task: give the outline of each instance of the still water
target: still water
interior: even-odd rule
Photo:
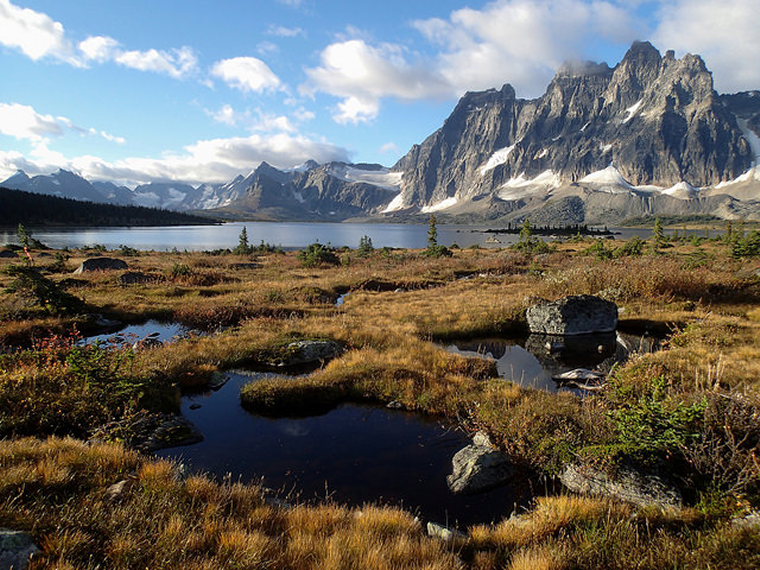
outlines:
[[[35,238],[54,248],[70,247],[75,248],[100,244],[111,250],[124,245],[141,250],[167,251],[176,248],[180,250],[199,251],[234,247],[238,242],[238,237],[243,227],[247,228],[250,243],[255,245],[262,241],[288,249],[300,249],[314,242],[357,248],[361,237],[368,234],[375,247],[414,248],[423,248],[427,246],[427,225],[421,224],[293,222],[231,222],[219,225],[196,226],[60,228],[30,228]],[[495,236],[499,243],[493,243],[494,236],[476,231],[491,227],[501,227],[500,223],[489,226],[438,225],[438,243],[448,246],[456,244],[464,248],[476,244],[484,247],[503,247],[516,242],[519,236],[503,234]],[[652,233],[648,229],[623,229],[617,238],[627,238],[636,235],[646,238]],[[15,229],[0,229],[0,243],[17,243]]]
[[[241,406],[239,394],[242,385],[266,375],[228,372],[229,381],[218,391],[185,396],[182,403],[182,414],[200,429],[206,439],[198,444],[157,451],[157,455],[182,461],[191,468],[221,477],[229,473],[233,480],[259,481],[263,478],[264,485],[304,501],[331,499],[343,504],[361,505],[367,501],[406,507],[427,520],[462,525],[495,521],[508,516],[514,509],[527,506],[536,494],[545,494],[543,485],[519,476],[509,485],[471,496],[452,494],[448,488],[445,477],[451,472],[451,459],[456,452],[471,442],[463,432],[448,428],[439,421],[407,412],[365,405],[345,404],[323,415],[297,418],[266,418],[248,412]]]

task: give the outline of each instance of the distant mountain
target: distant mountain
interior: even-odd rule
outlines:
[[[211,218],[152,208],[93,203],[0,187],[0,226],[14,226],[21,224],[30,226],[39,225],[120,226],[143,226],[209,224],[215,221]]]
[[[225,184],[150,183],[130,189],[105,182],[92,183],[68,171],[30,178],[21,171],[2,183],[8,187],[84,200],[188,210],[210,210],[228,217],[338,221],[356,217],[419,220],[436,211],[443,220],[480,221],[488,219],[519,220],[527,217],[543,223],[618,223],[626,218],[656,215],[689,216],[706,214],[729,218],[760,218],[760,90],[721,96],[714,90],[712,75],[699,56],[689,54],[678,60],[671,50],[664,55],[648,42],[635,42],[617,66],[588,62],[566,64],[558,72],[542,96],[532,100],[518,99],[512,86],[464,94],[442,126],[390,168],[375,164],[319,163],[312,161],[285,171],[263,162],[247,176],[239,175]]]
[[[464,95],[442,127],[410,151],[393,168],[403,173],[402,193],[391,209],[396,214],[438,211],[444,216],[473,216],[516,219],[528,216],[542,220],[572,222],[614,222],[635,215],[711,213],[726,217],[746,216],[760,219],[760,177],[756,168],[760,146],[760,96],[757,92],[720,96],[713,89],[712,76],[699,56],[687,55],[677,60],[670,51],[663,56],[648,42],[635,42],[616,68],[588,62],[564,66],[550,83],[544,95],[534,100],[517,99],[512,86]]]

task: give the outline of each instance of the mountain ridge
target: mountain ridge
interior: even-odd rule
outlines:
[[[154,182],[131,189],[104,182],[91,183],[63,170],[46,177],[15,174],[4,185],[18,184],[22,189],[60,195],[66,182],[78,199],[116,201],[186,210],[210,210],[237,217],[338,221],[358,217],[400,220],[417,219],[435,211],[445,219],[509,219],[557,217],[553,222],[616,222],[630,216],[700,214],[760,219],[760,90],[720,96],[714,89],[712,75],[699,55],[686,54],[679,60],[671,50],[662,55],[650,42],[635,42],[616,66],[586,61],[565,63],[539,98],[519,99],[511,85],[464,94],[441,127],[411,149],[392,166],[335,162],[321,164],[311,161],[285,171],[263,162],[246,176],[239,175],[225,184],[203,184],[195,187],[177,182]]]

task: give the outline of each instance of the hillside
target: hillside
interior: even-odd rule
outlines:
[[[9,189],[0,187],[0,225],[10,226],[22,223],[28,225],[66,225],[89,226],[142,226],[165,225],[197,225],[213,223],[213,219],[188,214],[153,208],[94,203]]]

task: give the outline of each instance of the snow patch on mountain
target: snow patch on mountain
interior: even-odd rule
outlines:
[[[626,123],[630,121],[637,113],[642,106],[643,100],[639,99],[636,103],[626,109],[627,116],[622,120],[622,123]]]
[[[449,197],[435,204],[427,206],[422,207],[421,210],[422,213],[430,213],[450,208],[457,204],[459,200],[455,197]]]
[[[531,179],[525,177],[524,173],[510,179],[501,186],[497,194],[500,199],[505,200],[513,200],[521,198],[531,194],[546,192],[559,187],[562,183],[560,176],[551,170],[545,170],[537,176]]]
[[[510,154],[514,149],[516,145],[512,145],[497,150],[490,156],[488,160],[480,169],[481,176],[485,174],[485,173],[506,162]]]
[[[380,213],[388,213],[393,212],[399,210],[403,208],[403,192],[399,192],[399,194],[394,197],[391,201]]]

